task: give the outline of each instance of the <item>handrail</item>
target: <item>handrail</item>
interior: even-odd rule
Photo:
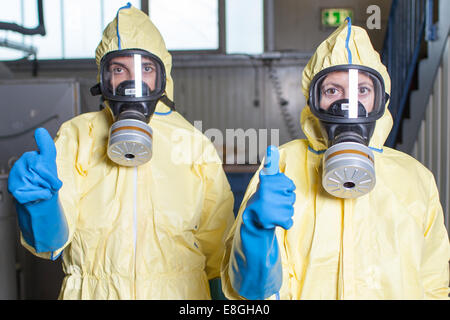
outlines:
[[[419,60],[420,49],[426,35],[428,40],[433,40],[433,26],[430,22],[432,18],[432,0],[393,0],[390,13],[382,55],[383,62],[386,65],[391,78],[391,95],[389,108],[394,120],[393,128],[385,144],[390,147],[395,147],[403,118],[405,109],[411,89],[414,74],[416,70]]]

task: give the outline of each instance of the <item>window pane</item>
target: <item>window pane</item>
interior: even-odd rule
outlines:
[[[37,27],[39,23],[38,14],[37,1],[35,0],[20,0],[23,4],[23,26],[27,28],[33,28]]]
[[[19,59],[23,58],[25,54],[22,51],[0,46],[0,61],[16,60]],[[0,33],[0,41],[2,42],[4,38],[3,37]]]
[[[37,1],[35,0],[22,0],[23,4],[23,26],[27,28],[36,28],[39,24]],[[33,39],[40,39],[43,37],[40,35],[35,35],[33,36],[23,36],[23,42],[26,46],[30,47],[31,46],[36,47],[36,43],[33,43]],[[38,55],[40,51],[39,48],[36,48]],[[44,11],[44,21],[45,19],[45,9]],[[46,25],[46,32],[48,32]],[[33,58],[35,57],[30,57]]]
[[[10,31],[4,31],[0,30],[0,39],[5,39],[23,44],[27,46],[33,46],[37,48],[37,54],[38,58],[61,58],[62,51],[61,46],[61,37],[60,0],[46,0],[44,3],[44,15],[46,34],[44,37],[40,35],[23,35],[19,33]],[[39,22],[38,17],[37,4],[37,0],[22,0],[20,1],[12,1],[8,2],[6,10],[0,10],[0,20],[7,22],[14,22],[27,28],[33,28],[37,27]],[[3,60],[17,59],[25,56],[21,51],[3,48],[0,47],[0,59]]]
[[[100,6],[100,1],[84,0],[79,0],[75,1],[71,0],[63,0],[64,12],[64,50],[63,52],[64,58],[93,58],[95,55],[95,49],[98,44],[101,37]],[[89,11],[89,17],[86,16],[86,11]]]
[[[263,37],[264,33],[263,18],[263,0],[226,0],[226,48],[227,53],[237,53],[260,54],[264,51]]]
[[[29,46],[35,46],[38,50],[37,55],[38,59],[47,59],[94,58],[96,48],[101,39],[103,30],[110,21],[114,19],[118,9],[130,2],[135,8],[140,8],[141,0],[132,0],[128,1],[120,0],[45,0],[43,4],[46,35],[42,36],[38,35],[26,36],[16,32],[0,30],[0,41],[4,39]],[[7,22],[14,22],[27,28],[34,28],[39,24],[36,0],[17,0],[8,2],[5,10],[0,10],[0,21]],[[0,47],[0,60],[9,60],[22,58],[24,55],[21,51]]]
[[[16,23],[22,26],[21,2],[19,1],[9,1],[6,5],[6,7],[4,3],[1,11],[0,9],[0,21],[10,23]],[[0,40],[1,42],[5,41],[12,42],[16,44],[23,44],[23,36],[17,32],[2,30],[0,30]],[[0,60],[12,60],[22,58],[25,54],[21,51],[12,49],[0,46]]]
[[[22,24],[21,7],[21,1],[8,1],[7,5],[3,4],[2,5],[2,10],[0,10],[0,21],[5,22],[12,23],[16,23],[20,25]]]
[[[19,1],[9,1],[0,11],[0,21],[4,22],[15,23],[26,28],[33,28],[37,27],[39,22],[37,12],[37,0],[21,0]],[[31,36],[25,36],[17,32],[12,31],[0,30],[0,41],[5,41],[12,43],[29,47],[32,45],[31,41]],[[0,46],[0,60],[13,60],[22,58],[26,55],[23,51]]]
[[[46,34],[45,36],[35,35],[31,36],[24,37],[38,49],[37,59],[58,59],[62,58],[61,12],[61,0],[43,0],[44,12],[44,19]]]
[[[219,48],[218,25],[218,0],[149,0],[149,14],[151,19],[161,33],[169,50],[215,50]]]
[[[76,1],[70,0],[64,0],[64,58],[94,58],[96,48],[101,39],[103,30],[111,20],[115,18],[118,9],[130,2],[135,8],[140,8],[140,0],[133,0],[129,1],[119,0],[80,0]],[[86,18],[87,9],[90,17]]]

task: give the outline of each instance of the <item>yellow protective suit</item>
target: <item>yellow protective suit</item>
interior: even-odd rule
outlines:
[[[401,152],[383,146],[392,126],[392,119],[388,109],[377,122],[375,131],[370,143],[375,155],[376,186],[370,193],[355,199],[341,199],[332,197],[322,187],[322,161],[326,140],[321,133],[318,120],[306,105],[301,115],[301,126],[307,138],[292,141],[280,147],[280,170],[296,184],[296,201],[294,205],[293,227],[287,231],[278,227],[276,233],[281,255],[283,274],[282,286],[279,293],[281,299],[398,299],[447,298],[449,293],[449,267],[450,249],[447,231],[443,222],[443,214],[434,178],[431,172],[413,158]],[[348,63],[345,42],[347,35],[347,25],[342,25],[321,44],[304,69],[302,84],[304,95],[308,98],[309,85],[315,74],[328,67]],[[353,58],[353,63],[368,66],[378,71],[384,78],[386,91],[390,93],[390,78],[367,34],[362,28],[352,27],[349,45]],[[258,187],[259,177],[258,172],[250,182],[234,225],[227,239],[227,247],[222,267],[222,284],[225,295],[231,299],[241,298],[232,287],[228,270],[234,234],[242,222],[242,215],[248,200]]]
[[[59,298],[64,299],[210,299],[208,279],[220,277],[220,264],[224,250],[224,239],[233,222],[233,197],[220,160],[211,142],[180,115],[159,102],[155,114],[150,122],[153,132],[153,157],[149,162],[136,168],[119,166],[110,161],[106,154],[109,129],[113,121],[110,109],[80,115],[62,125],[56,137],[58,176],[64,182],[59,194],[69,227],[69,239],[63,248],[63,269],[66,274]],[[122,48],[142,48],[156,55],[164,62],[167,78],[167,96],[173,100],[173,85],[171,77],[171,58],[158,31],[146,15],[136,8],[119,10],[119,30]],[[105,53],[117,49],[116,18],[106,28],[96,51],[97,65]],[[38,255],[49,259],[49,252]],[[23,243],[33,252],[32,248]]]

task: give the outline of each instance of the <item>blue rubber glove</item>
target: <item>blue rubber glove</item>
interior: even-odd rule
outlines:
[[[25,152],[15,163],[10,172],[8,180],[8,190],[16,200],[16,208],[18,216],[18,221],[24,240],[38,252],[52,252],[60,248],[67,241],[68,235],[68,230],[67,223],[58,198],[58,190],[62,187],[62,182],[58,179],[56,163],[56,149],[53,141],[49,133],[43,128],[38,128],[35,132],[35,140],[39,151]]]
[[[275,232],[275,228],[279,226],[285,229],[289,229],[293,223],[292,217],[294,213],[295,193],[295,184],[278,169],[279,153],[277,148],[269,145],[264,166],[259,175],[260,181],[258,189],[249,200],[242,216],[243,222],[234,240],[234,248],[231,259],[231,282],[234,289],[242,296],[248,299],[265,299],[275,294],[280,290],[282,282],[282,275],[281,260]]]

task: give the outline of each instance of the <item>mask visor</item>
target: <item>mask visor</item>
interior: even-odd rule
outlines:
[[[165,85],[165,78],[164,67],[160,59],[144,50],[129,49],[127,50],[121,50],[108,53],[102,60],[101,67],[101,82],[102,92],[107,99],[118,101],[141,101],[158,99],[164,93]]]
[[[385,98],[384,85],[381,77],[375,70],[349,65],[329,68],[322,71],[313,79],[311,86],[310,106],[313,113],[321,120],[336,123],[353,123],[373,121],[381,117],[384,111],[385,103]]]

